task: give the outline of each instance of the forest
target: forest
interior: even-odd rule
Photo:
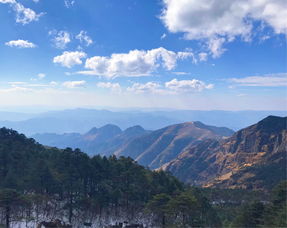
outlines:
[[[107,157],[95,156],[91,157],[77,149],[66,148],[61,150],[56,148],[46,147],[36,143],[33,139],[29,139],[13,130],[0,128],[0,222],[1,226],[9,228],[16,227],[33,227],[44,221],[54,221],[58,219],[75,227],[84,227],[84,224],[94,227],[103,227],[120,222],[129,221],[127,222],[142,224],[146,227],[265,227],[286,227],[286,182],[283,182],[274,188],[272,192],[254,192],[243,190],[202,189],[202,188],[186,186],[169,173],[161,171],[152,171],[138,164],[129,157],[118,157],[113,156]]]

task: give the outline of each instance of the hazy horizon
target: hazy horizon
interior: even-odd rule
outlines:
[[[238,112],[244,112],[248,111],[257,112],[286,112],[287,115],[287,108],[284,107],[286,106],[282,106],[282,109],[245,109],[239,110],[217,109],[186,109],[162,107],[127,107],[121,108],[121,107],[99,106],[63,106],[14,106],[6,107],[8,106],[1,107],[0,105],[0,112],[6,112],[34,114],[38,114],[48,112],[58,111],[73,110],[81,109],[88,110],[105,110],[113,112],[142,112],[165,111],[215,111]]]

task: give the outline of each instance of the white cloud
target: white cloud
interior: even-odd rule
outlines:
[[[14,88],[15,87],[20,88],[18,87],[24,88],[28,88],[26,87],[33,88],[38,88],[49,87],[49,84],[37,83],[31,83],[19,81],[15,81],[13,82],[8,82],[9,85]]]
[[[86,83],[86,81],[82,80],[80,81],[67,81],[62,84],[64,87],[72,89],[73,88],[75,88],[84,87]]]
[[[82,64],[82,60],[81,59],[86,57],[86,53],[80,51],[76,51],[72,52],[65,51],[62,55],[54,57],[53,61],[54,63],[58,63],[63,66],[66,67],[70,68],[75,65],[79,65]]]
[[[221,55],[227,50],[222,47],[226,40],[225,38],[220,38],[216,37],[218,38],[211,38],[208,42],[208,47],[212,54],[212,57],[216,58],[221,56]]]
[[[236,84],[236,85],[243,86],[252,86],[261,87],[265,86],[266,87],[282,87],[287,86],[287,73],[283,73],[279,74],[275,74],[262,76],[252,76],[241,78],[232,78],[227,80],[229,81]]]
[[[241,97],[249,96],[246,94],[239,94],[236,96]]]
[[[75,0],[64,0],[65,7],[68,8],[72,7],[75,3]]]
[[[0,0],[0,3],[7,4],[12,4],[16,2],[15,0]]]
[[[204,89],[211,89],[215,86],[212,84],[205,84],[205,83],[201,81],[196,79],[188,80],[180,80],[174,79],[170,81],[165,83],[165,87],[177,93],[181,93],[197,91],[201,91]]]
[[[2,89],[0,89],[0,94],[3,93],[19,92],[29,92],[33,90],[28,88],[22,87],[18,87],[16,86],[14,87]]]
[[[198,54],[199,58],[199,61],[207,61],[208,55],[207,53],[203,52],[202,52]]]
[[[19,3],[15,0],[0,0],[0,3],[7,4],[9,4],[15,12],[16,14],[16,22],[24,25],[29,23],[33,21],[37,21],[44,13],[41,13],[37,14],[36,12],[29,8],[24,7],[21,3]]]
[[[191,92],[199,92],[205,89],[211,89],[215,86],[212,84],[207,84],[202,81],[194,79],[190,80],[181,80],[173,79],[173,80],[166,82],[163,84],[155,82],[140,83],[136,83],[132,84],[132,86],[127,88],[127,92],[132,92],[138,94],[146,93],[166,95],[170,94],[174,95],[175,94],[181,94]]]
[[[33,21],[38,21],[41,16],[45,14],[43,13],[37,14],[36,12],[29,8],[25,8],[22,4],[18,3],[14,3],[13,6],[13,8],[16,13],[16,22],[19,23],[24,24],[24,25],[29,23]]]
[[[55,81],[51,81],[50,84],[52,86],[57,86],[59,84]]]
[[[37,46],[31,42],[30,42],[26,40],[22,40],[18,39],[20,40],[13,40],[5,43],[5,45],[10,47],[25,48],[34,48]]]
[[[190,73],[186,72],[172,72],[172,74],[179,75],[188,75]]]
[[[121,87],[119,83],[103,82],[99,82],[98,84],[97,82],[97,87],[101,88],[110,89],[114,92],[121,92]]]
[[[93,42],[93,40],[88,36],[86,31],[81,31],[76,37],[76,39],[80,40],[79,41],[87,46],[91,45]]]
[[[89,71],[82,71],[77,73],[83,74],[103,76],[110,78],[113,78],[121,76],[126,76],[130,77],[135,76],[145,76],[149,75],[156,70],[161,67],[167,70],[171,70],[175,68],[178,60],[190,58],[194,61],[194,56],[192,52],[176,52],[170,51],[164,48],[160,47],[160,48],[148,50],[147,51],[141,50],[132,50],[127,53],[117,53],[113,54],[109,57],[101,56],[97,56],[90,58],[86,60],[85,68],[89,69]]]
[[[163,33],[161,37],[160,38],[161,40],[165,39],[167,35],[165,34],[167,33]]]
[[[46,77],[46,74],[42,73],[40,73],[36,76],[40,79],[42,79]]]
[[[55,37],[52,40],[53,43],[56,48],[61,49],[65,49],[67,45],[67,44],[71,42],[71,40],[69,32],[65,31],[59,31],[53,30],[49,32],[49,35],[53,35]]]
[[[161,17],[161,19],[170,32],[176,33],[180,32],[184,33],[184,38],[192,40],[205,40],[213,57],[218,57],[223,53],[222,46],[225,42],[230,42],[236,37],[240,37],[244,40],[250,40],[253,31],[254,21],[260,21],[273,28],[275,34],[287,34],[287,9],[285,0],[223,0],[219,2],[212,0],[203,0],[199,1],[195,0],[163,0],[164,8]]]
[[[133,92],[137,94],[146,93],[160,93],[161,90],[159,88],[162,86],[158,83],[154,82],[148,82],[144,84],[140,83],[135,83],[130,87],[127,88],[128,93],[129,92]]]

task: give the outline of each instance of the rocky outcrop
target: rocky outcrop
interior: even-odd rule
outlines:
[[[255,189],[270,188],[279,181],[286,178],[287,130],[286,126],[287,118],[271,116],[269,116],[256,124],[241,130],[237,132],[229,138],[220,142],[216,140],[206,140],[197,145],[190,146],[174,160],[162,166],[162,169],[167,170],[171,172],[180,179],[188,183],[205,186],[211,186],[231,188],[251,188]]]

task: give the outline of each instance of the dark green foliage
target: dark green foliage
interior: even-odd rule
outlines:
[[[161,227],[218,227],[222,225],[216,213],[211,206],[208,200],[202,194],[200,190],[195,188],[191,188],[176,195],[172,197],[166,194],[159,194],[153,197],[153,199],[149,201],[146,208],[150,211],[155,218],[155,225],[161,225]]]
[[[287,227],[287,199],[286,201],[287,193],[287,181],[283,181],[285,182],[282,182],[273,189],[272,194],[272,204],[267,207],[266,209],[267,211],[265,221],[266,226],[273,227]]]
[[[237,217],[234,221],[232,225],[234,227],[267,227],[265,228],[274,227],[287,227],[287,206],[286,208],[287,203],[286,199],[287,189],[287,182],[285,181],[274,188],[272,192],[271,199],[272,199],[270,203],[264,204],[261,202],[254,202],[250,204],[245,205],[242,209]]]
[[[14,193],[20,194],[26,197],[39,211],[44,210],[49,210],[53,202],[56,202],[54,207],[61,205],[59,211],[64,211],[70,222],[74,219],[77,210],[93,212],[95,214],[101,214],[103,210],[115,211],[124,210],[132,217],[137,210],[144,208],[145,204],[157,194],[164,193],[171,196],[183,191],[183,186],[178,180],[168,173],[151,171],[139,165],[133,159],[122,157],[118,158],[114,156],[108,157],[104,157],[98,156],[90,157],[78,149],[67,148],[63,150],[44,147],[33,140],[29,139],[13,130],[2,128],[0,131],[0,191],[9,188]],[[13,200],[9,203],[9,207],[15,204]]]
[[[262,225],[263,223],[264,209],[264,205],[260,202],[255,202],[251,204],[246,206],[245,207],[241,213],[236,219],[233,225],[235,226],[233,227],[258,227]]]

